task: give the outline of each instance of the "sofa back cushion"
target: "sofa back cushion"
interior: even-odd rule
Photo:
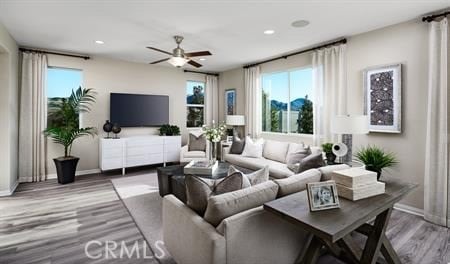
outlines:
[[[260,206],[267,202],[275,199],[278,191],[278,185],[272,181],[266,181],[266,182],[247,188],[219,195],[212,196],[209,198],[207,208],[204,216],[204,220],[216,227],[223,219],[244,211],[250,209]]]
[[[282,197],[294,193],[302,191],[306,189],[306,183],[315,182],[319,182],[321,178],[321,172],[317,169],[311,169],[298,174],[296,174],[284,179],[276,179],[272,180],[279,186],[277,197]]]
[[[264,158],[276,161],[283,163],[286,163],[286,157],[288,150],[289,146],[289,142],[282,142],[270,140],[266,140],[264,146],[263,154]]]

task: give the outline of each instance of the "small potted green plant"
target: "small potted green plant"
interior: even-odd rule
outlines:
[[[326,157],[328,166],[329,165],[334,164],[336,159],[336,155],[332,152],[332,149],[333,143],[325,143],[321,145],[322,147],[323,152],[325,152]]]
[[[365,164],[366,169],[377,173],[377,179],[379,180],[381,176],[383,169],[391,167],[398,163],[394,153],[387,152],[382,149],[378,147],[369,145],[369,146],[361,148],[356,154],[355,156],[357,160]]]
[[[177,126],[175,125],[165,124],[161,126],[159,130],[160,136],[175,136],[180,135],[180,128]]]
[[[56,167],[58,182],[62,184],[74,182],[76,169],[79,159],[78,157],[71,156],[72,145],[76,139],[89,135],[93,136],[96,135],[96,129],[93,127],[87,127],[83,128],[79,127],[79,117],[80,113],[85,113],[90,111],[90,106],[95,102],[94,91],[91,89],[82,89],[80,86],[76,91],[72,91],[72,94],[67,98],[52,98],[49,103],[49,117],[52,121],[47,128],[43,131],[46,136],[64,147],[64,156],[53,159]]]

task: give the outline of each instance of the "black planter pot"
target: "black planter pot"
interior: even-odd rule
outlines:
[[[335,164],[336,156],[334,153],[326,153],[327,164],[330,165],[331,165]]]
[[[75,178],[75,174],[79,158],[75,157],[59,157],[61,158],[57,158],[53,159],[55,164],[57,173],[58,183],[63,184],[71,183],[74,182]]]

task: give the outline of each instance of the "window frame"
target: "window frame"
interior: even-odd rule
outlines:
[[[188,82],[202,83],[204,88],[203,95],[204,93],[204,100],[203,104],[188,104],[186,100],[187,96],[187,92],[186,88],[187,88],[185,85],[185,94],[184,98],[185,102],[185,107],[187,111],[189,107],[199,107],[203,108],[203,124],[205,124],[205,119],[206,97],[206,81],[202,81],[189,79],[187,80],[186,80],[185,84],[186,86]],[[202,126],[198,127],[191,127],[187,126],[187,114],[186,116],[186,129],[189,130],[197,130],[202,128]]]
[[[287,72],[288,74],[288,98],[289,102],[287,104],[287,116],[289,117],[291,105],[290,103],[291,89],[290,73],[294,71],[309,69],[313,69],[312,65],[308,65],[304,66],[291,68],[284,70],[279,70],[270,72],[262,73],[260,77],[260,82],[262,85],[263,81],[263,77],[267,75],[270,75],[279,73],[283,73]],[[313,138],[314,134],[296,133],[294,133],[290,132],[290,118],[287,118],[287,125],[288,129],[286,130],[289,132],[281,132],[263,131],[261,128],[261,134],[272,135],[276,136],[277,135],[286,135],[296,137],[303,137]],[[261,118],[261,122],[259,125],[262,129],[262,120]],[[263,88],[261,84],[261,91],[263,91]],[[312,101],[314,106],[314,101],[310,100]],[[314,128],[314,123],[313,125],[313,130]]]
[[[66,70],[77,71],[81,73],[81,81],[80,85],[83,89],[84,85],[84,73],[83,69],[75,68],[60,66],[52,66],[48,65],[46,70],[51,69],[59,69]],[[82,128],[83,118],[83,113],[81,112],[80,111],[78,119],[79,123],[79,128]],[[46,92],[47,104],[48,106],[48,99],[50,98],[47,93],[48,91],[48,73],[47,71],[46,81],[46,88],[45,86]],[[46,109],[47,120],[46,123],[46,127],[48,127],[48,109]],[[76,87],[75,90],[79,88],[77,87]],[[68,98],[70,96],[69,94]]]

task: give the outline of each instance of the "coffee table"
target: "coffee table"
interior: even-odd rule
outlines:
[[[335,256],[349,263],[365,263],[372,264],[377,262],[380,252],[385,257],[379,262],[396,263],[401,263],[399,258],[385,234],[386,227],[395,203],[399,201],[412,190],[417,187],[418,184],[406,183],[391,179],[386,179],[386,193],[354,202],[343,198],[339,198],[340,208],[321,211],[310,212],[308,204],[307,192],[305,190],[264,204],[264,209],[299,226],[310,233],[308,242],[298,259],[299,263],[316,263],[321,249],[324,247]],[[360,248],[353,240],[350,235],[353,230],[367,236],[364,248]],[[373,224],[368,223],[375,218]]]
[[[185,176],[183,169],[187,163],[183,164],[175,165],[157,168],[158,179],[159,191],[160,196],[162,197],[168,194],[173,194],[179,199],[186,203]],[[212,175],[194,175],[202,178],[214,179],[218,179],[223,178],[227,176],[228,170],[231,165],[226,162],[219,162],[218,167]],[[250,171],[250,170],[242,168],[235,166],[240,170],[246,173]]]

